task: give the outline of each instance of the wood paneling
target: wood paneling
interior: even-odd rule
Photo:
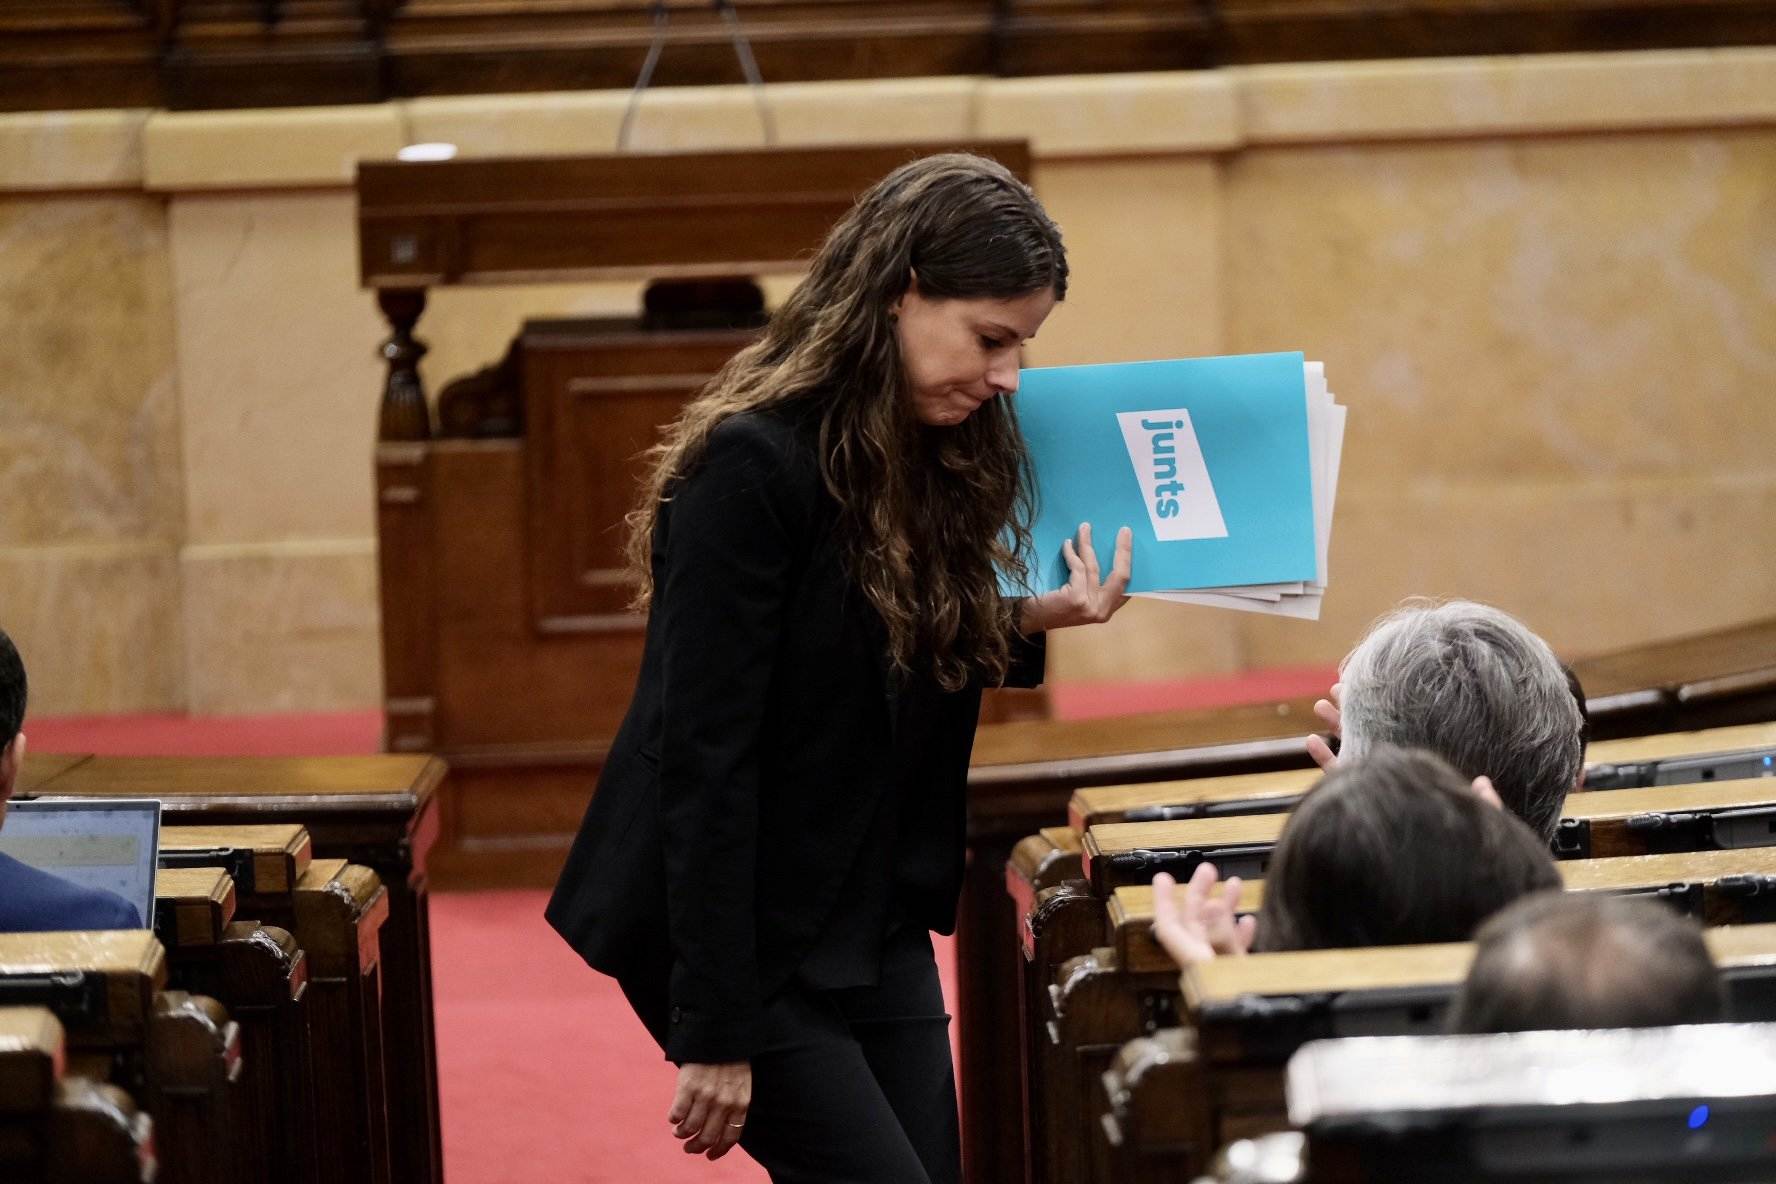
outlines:
[[[639,629],[640,622],[628,609],[636,590],[625,555],[626,521],[646,472],[645,453],[658,439],[660,426],[675,420],[684,404],[752,334],[740,332],[650,334],[631,321],[604,320],[577,325],[558,323],[527,327],[520,346],[528,440],[525,450],[528,545],[533,616],[537,629],[546,633]]]
[[[656,31],[645,0],[510,0],[158,0],[16,0],[0,13],[0,110],[159,105],[179,109],[350,103],[429,95],[624,88],[635,80]],[[1244,0],[740,0],[737,6],[764,79],[774,82],[976,74],[1020,75],[1193,68],[1246,62],[1741,45],[1776,42],[1776,11],[1764,0]],[[729,29],[710,2],[671,0],[656,85],[712,85],[742,81]]]

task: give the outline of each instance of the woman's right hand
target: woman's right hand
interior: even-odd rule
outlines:
[[[750,1104],[751,1092],[751,1073],[749,1061],[711,1064],[686,1063],[679,1068],[675,1096],[667,1119],[674,1124],[674,1136],[685,1141],[683,1150],[688,1154],[705,1154],[709,1160],[720,1159],[739,1141]]]

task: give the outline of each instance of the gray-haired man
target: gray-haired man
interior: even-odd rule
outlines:
[[[1341,736],[1341,752],[1356,757],[1378,744],[1430,749],[1469,777],[1488,776],[1505,806],[1546,838],[1553,837],[1567,793],[1575,787],[1583,768],[1582,716],[1566,671],[1547,644],[1514,617],[1488,605],[1458,600],[1445,602],[1411,601],[1378,620],[1344,660],[1330,701],[1322,700],[1315,709]],[[1325,741],[1315,736],[1308,739],[1308,750],[1324,768],[1335,759]]]

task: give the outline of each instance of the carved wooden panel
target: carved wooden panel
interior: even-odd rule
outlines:
[[[644,332],[631,320],[534,323],[526,328],[521,348],[526,402],[526,521],[532,613],[538,631],[551,633],[640,628],[640,620],[627,611],[635,591],[623,553],[627,517],[646,469],[642,453],[657,441],[659,428],[675,419],[681,407],[751,335],[743,332]]]

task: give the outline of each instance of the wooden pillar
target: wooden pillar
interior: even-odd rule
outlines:
[[[379,351],[388,365],[380,411],[378,439],[382,441],[421,441],[432,437],[430,418],[422,382],[418,373],[418,363],[427,351],[426,345],[413,336],[413,328],[425,308],[426,294],[423,288],[386,288],[378,290],[378,303],[393,333]]]

